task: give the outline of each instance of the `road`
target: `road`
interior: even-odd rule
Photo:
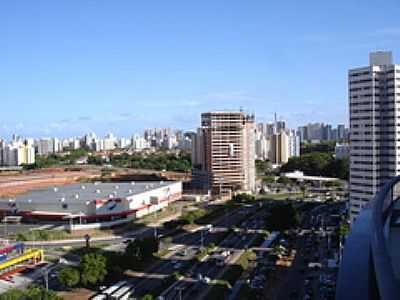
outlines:
[[[211,285],[204,282],[219,279],[223,274],[227,266],[234,264],[244,252],[244,251],[250,247],[257,235],[256,230],[248,230],[251,229],[258,229],[262,227],[261,220],[263,219],[264,211],[257,213],[249,220],[242,222],[238,227],[243,230],[239,232],[229,234],[218,246],[218,252],[229,251],[230,255],[228,260],[224,266],[217,266],[213,257],[208,257],[202,262],[195,264],[188,273],[193,276],[188,277],[176,284],[166,292],[163,293],[164,298],[169,300],[176,299],[206,299],[211,289]],[[257,218],[260,218],[260,222],[256,222]],[[199,278],[209,278],[202,280]]]
[[[187,272],[193,266],[195,258],[198,253],[202,245],[206,246],[212,243],[217,244],[227,233],[227,228],[231,228],[238,223],[249,214],[256,212],[257,205],[250,207],[241,207],[221,217],[212,223],[214,229],[210,233],[206,233],[204,229],[191,233],[182,234],[174,238],[173,242],[176,246],[175,250],[173,251],[144,273],[138,274],[133,278],[129,279],[129,283],[135,285],[135,297],[140,297],[151,291],[159,289],[163,286],[163,279],[167,278],[174,272],[179,271],[180,273]],[[199,270],[205,272],[208,267],[204,266]]]

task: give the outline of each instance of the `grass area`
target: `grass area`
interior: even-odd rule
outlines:
[[[171,251],[167,249],[164,249],[157,252],[158,253],[152,254],[156,257],[161,258],[165,256],[169,253],[171,252]]]
[[[208,247],[202,249],[199,254],[196,255],[196,259],[200,262],[203,258],[210,254],[217,249],[217,246],[213,243],[209,244],[211,245],[206,246]]]
[[[219,298],[224,299],[229,293],[231,288],[240,277],[244,271],[248,268],[250,262],[256,259],[255,253],[251,251],[245,251],[239,258],[235,264],[228,266],[223,274],[219,280],[215,281],[216,283],[210,290],[210,291],[207,295],[206,299],[217,299]]]
[[[15,238],[18,241],[45,241],[58,240],[67,239],[71,237],[71,236],[67,231],[61,230],[30,230],[32,231],[21,232],[16,235]]]
[[[260,200],[286,200],[290,197],[302,197],[304,193],[300,192],[293,192],[291,193],[281,193],[275,194],[261,195],[257,196],[257,199]]]
[[[253,261],[256,259],[256,255],[253,251],[247,250],[249,251],[246,251],[241,255],[236,263],[236,264],[240,265],[243,269],[244,270],[246,270],[248,268],[249,262]]]
[[[60,258],[56,257],[45,255],[45,256],[44,260],[48,262],[54,263],[58,263],[59,259]]]
[[[176,205],[173,204],[161,210],[162,211],[155,212],[145,216],[137,220],[136,221],[137,224],[148,224],[156,222],[160,220],[168,217],[175,214],[177,214],[187,205],[180,207]]]

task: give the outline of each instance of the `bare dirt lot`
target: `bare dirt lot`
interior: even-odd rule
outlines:
[[[93,170],[71,171],[64,171],[64,169],[58,168],[60,169],[53,168],[55,169],[48,169],[36,171],[26,172],[19,174],[10,174],[12,175],[2,174],[0,177],[0,197],[8,197],[27,192],[33,189],[43,188],[54,185],[62,185],[77,182],[83,178],[93,178],[99,175],[99,172]]]

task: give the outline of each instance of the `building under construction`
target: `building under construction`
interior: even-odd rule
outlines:
[[[193,168],[193,185],[200,189],[211,190],[213,194],[221,194],[234,191],[255,191],[255,120],[254,115],[250,115],[240,111],[238,112],[210,112],[201,114],[201,126],[198,130],[196,137],[193,144],[192,158]]]

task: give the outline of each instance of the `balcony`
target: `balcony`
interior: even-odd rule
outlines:
[[[363,209],[352,226],[352,230],[347,239],[339,272],[336,295],[336,300],[359,299],[376,300],[374,299],[389,300],[400,299],[400,196],[400,176],[389,181],[375,197],[373,202]]]

